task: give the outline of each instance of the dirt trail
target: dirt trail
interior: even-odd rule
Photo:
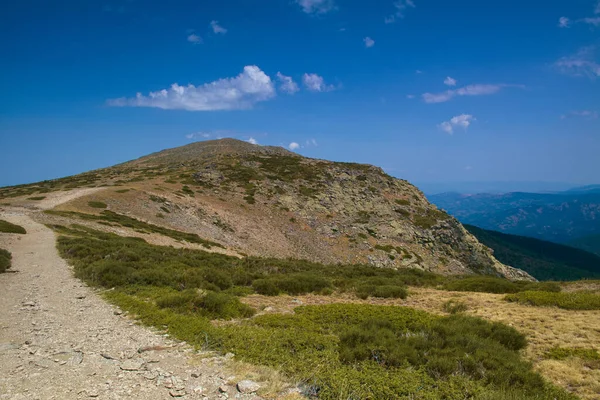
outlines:
[[[229,376],[226,357],[209,357],[197,353],[184,344],[174,342],[167,337],[135,324],[118,310],[101,299],[95,292],[73,276],[71,268],[57,253],[54,233],[43,225],[36,222],[21,208],[0,209],[0,218],[26,227],[27,235],[0,234],[0,247],[9,250],[13,255],[13,273],[0,274],[0,399],[116,399],[227,398],[259,399],[255,394],[240,394],[233,384],[235,377]],[[39,208],[47,208],[76,197],[77,193],[70,192],[61,197],[54,196]],[[158,350],[138,351],[152,346]],[[79,195],[89,193],[82,190]]]

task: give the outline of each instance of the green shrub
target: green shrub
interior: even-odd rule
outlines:
[[[107,208],[107,204],[103,202],[99,201],[89,201],[88,204],[89,207],[103,209]]]
[[[43,200],[47,197],[45,196],[34,196],[36,197],[30,197],[26,199],[28,200],[30,200],[37,201]]]
[[[468,306],[463,302],[459,300],[455,299],[450,299],[444,303],[442,307],[443,311],[444,311],[450,314],[456,314],[464,312],[468,309]]]
[[[207,315],[212,318],[226,319],[239,318],[247,318],[253,316],[255,312],[251,307],[240,302],[239,298],[225,293],[210,292],[203,296],[194,304],[196,305],[206,312]]]
[[[327,279],[321,276],[315,274],[303,273],[293,273],[283,276],[271,277],[257,280],[253,284],[255,291],[260,294],[269,295],[277,295],[281,293],[285,293],[291,295],[297,295],[311,293],[321,292],[323,289],[331,287],[331,282]]]
[[[16,225],[4,220],[0,220],[0,232],[9,233],[26,234],[26,229],[18,225]]]
[[[408,296],[408,292],[406,287],[402,286],[390,285],[371,285],[367,284],[356,287],[356,294],[359,298],[363,299],[367,299],[368,297],[385,298],[399,298],[404,299]]]
[[[554,347],[546,352],[545,356],[550,359],[563,360],[571,357],[575,357],[590,361],[600,360],[600,354],[597,349],[578,348],[574,348]]]
[[[11,267],[11,264],[12,256],[10,252],[6,250],[2,249],[0,249],[0,273],[4,272]]]
[[[600,310],[600,294],[588,292],[543,292],[528,291],[519,293],[507,295],[504,300],[532,306],[555,307],[571,310]]]

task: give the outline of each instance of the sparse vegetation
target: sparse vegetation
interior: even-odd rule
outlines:
[[[47,197],[45,196],[33,196],[35,197],[30,197],[26,199],[28,200],[30,200],[37,201],[43,200]]]
[[[566,359],[570,357],[575,357],[590,361],[595,360],[600,360],[600,354],[597,349],[581,348],[576,348],[554,347],[546,352],[546,357],[551,359],[562,360]]]
[[[12,255],[9,251],[2,249],[0,249],[0,273],[6,272],[11,266]]]
[[[25,234],[26,234],[26,229],[21,226],[14,224],[4,220],[0,220],[0,232],[8,233]]]
[[[526,291],[524,292],[507,295],[504,299],[510,302],[515,302],[526,305],[546,307],[557,307],[569,310],[600,310],[600,294],[588,292],[544,292]]]
[[[104,209],[108,207],[106,203],[99,201],[89,201],[88,204],[89,207],[95,208]]]

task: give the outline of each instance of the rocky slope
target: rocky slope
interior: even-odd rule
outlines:
[[[14,196],[26,197],[68,186],[107,186],[90,195],[62,205],[59,210],[101,214],[102,210],[92,207],[90,201],[104,203],[111,212],[128,216],[156,225],[197,234],[239,254],[306,259],[326,263],[365,263],[380,267],[399,268],[408,267],[448,274],[481,273],[505,276],[511,279],[532,279],[526,273],[503,265],[494,258],[491,250],[477,241],[458,221],[429,203],[422,193],[408,182],[390,177],[379,168],[369,165],[334,162],[305,158],[281,148],[254,145],[233,139],[225,139],[197,143],[164,151],[106,169],[37,185],[0,190],[0,197],[10,200]],[[95,227],[111,229],[104,224]]]

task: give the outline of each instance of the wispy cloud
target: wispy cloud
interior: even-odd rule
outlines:
[[[596,119],[599,117],[599,113],[597,111],[587,110],[580,110],[576,111],[572,111],[568,113],[561,116],[561,119],[566,119],[572,117],[579,117],[589,119]]]
[[[439,103],[446,102],[457,96],[473,96],[490,95],[499,92],[502,88],[509,87],[523,87],[522,85],[500,84],[473,84],[475,85],[470,85],[460,88],[437,93],[426,93],[422,94],[423,100],[427,103]]]
[[[218,21],[214,20],[210,22],[210,26],[215,34],[223,34],[227,33],[227,29],[226,29],[219,24]]]
[[[300,90],[297,84],[293,80],[291,77],[287,76],[284,75],[279,72],[277,74],[277,78],[279,82],[279,90],[285,93],[292,94],[296,93]]]
[[[187,41],[192,43],[195,44],[200,44],[203,42],[202,38],[198,35],[194,33],[191,33],[191,34],[187,36]]]
[[[561,28],[568,28],[570,25],[570,19],[566,17],[560,17],[559,19],[558,26]]]
[[[392,4],[395,9],[394,13],[384,18],[384,23],[389,24],[394,23],[399,18],[404,18],[406,10],[410,8],[415,8],[414,0],[398,0]]]
[[[594,13],[596,14],[600,14],[600,0],[599,0],[595,7]]]
[[[375,42],[373,39],[369,37],[365,37],[363,40],[364,43],[366,48],[370,48],[374,46]]]
[[[573,55],[562,58],[555,62],[555,67],[561,72],[568,75],[580,77],[587,77],[591,79],[594,79],[600,76],[600,65],[595,60],[595,46],[582,47],[578,52]]]
[[[583,18],[581,21],[585,23],[593,25],[597,27],[600,26],[600,17],[595,17],[591,18]]]
[[[333,0],[296,0],[296,3],[300,5],[303,11],[308,14],[322,14],[326,13],[335,9],[335,4]]]
[[[211,137],[211,133],[207,132],[197,132],[193,133],[185,135],[186,138],[191,140],[200,139],[207,139]]]
[[[444,84],[448,86],[456,86],[457,82],[457,81],[449,76],[444,80]]]
[[[302,79],[304,85],[309,91],[316,92],[326,92],[335,90],[335,86],[326,84],[323,77],[313,73],[309,74],[305,73]]]
[[[416,96],[412,94],[407,94],[406,97],[408,99],[414,99]]]
[[[438,125],[441,130],[449,134],[453,134],[455,128],[462,128],[465,130],[470,126],[472,122],[476,120],[472,115],[468,114],[461,114],[450,119],[449,121],[445,121]]]
[[[182,86],[175,83],[169,88],[143,95],[139,92],[134,98],[121,98],[108,100],[108,105],[122,107],[128,106],[135,107],[154,107],[164,109],[179,109],[193,111],[205,111],[247,109],[252,108],[254,104],[271,99],[277,95],[272,81],[258,66],[246,66],[241,74],[235,77],[223,79],[197,86],[192,85]]]

